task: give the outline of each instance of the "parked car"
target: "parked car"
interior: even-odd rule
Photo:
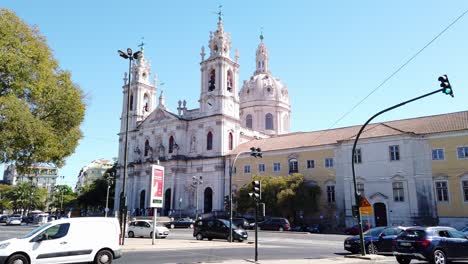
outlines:
[[[236,217],[232,219],[234,224],[239,227],[246,229],[250,228],[250,223],[244,218],[240,218]]]
[[[20,217],[9,217],[6,223],[6,225],[21,225],[22,221],[22,218]]]
[[[138,237],[152,237],[153,230],[153,226],[151,221],[149,220],[136,220],[138,221],[133,221],[129,224],[127,233],[129,238]],[[156,229],[155,238],[166,238],[169,234],[169,229],[161,224],[156,223]]]
[[[0,223],[6,223],[8,219],[8,215],[4,215],[0,216]]]
[[[350,235],[358,235],[359,233],[359,225],[355,225],[351,227],[349,227],[344,230],[345,234]],[[372,227],[368,224],[363,224],[363,232],[364,232],[370,229]]]
[[[404,231],[397,237],[394,254],[399,264],[408,264],[413,259],[424,260],[439,264],[445,264],[452,260],[468,260],[468,237],[463,233],[453,228],[437,226],[438,227],[412,227]]]
[[[195,221],[193,219],[189,218],[181,218],[167,223],[164,225],[168,228],[174,229],[175,228],[193,228],[194,226]]]
[[[371,254],[393,254],[393,244],[398,235],[406,228],[404,227],[376,227],[369,230],[363,233],[364,243],[366,253]],[[355,236],[346,238],[344,242],[344,249],[352,253],[357,253],[361,251],[360,240],[359,234]]]
[[[111,263],[113,259],[120,258],[122,254],[120,246],[120,228],[118,220],[112,217],[108,218],[100,217],[84,217],[80,218],[65,219],[47,223],[35,229],[29,233],[19,238],[13,238],[0,242],[0,263],[21,263],[25,264],[34,263],[72,263],[92,262],[98,264],[107,263]]]
[[[273,230],[284,231],[288,231],[290,230],[290,226],[289,222],[286,218],[282,218],[275,217],[271,218],[270,218],[262,222],[258,223],[259,228],[262,230]]]
[[[466,227],[465,227],[460,230],[462,232],[466,234],[464,235],[468,235],[468,226]]]
[[[204,219],[195,221],[195,228],[194,226],[193,236],[198,240],[203,240],[205,237],[209,240],[216,239],[225,239],[229,240],[230,230],[229,225],[230,227],[230,221],[222,219]],[[233,233],[233,240],[236,240],[240,242],[245,241],[248,237],[247,232],[243,229],[234,224],[232,225]]]

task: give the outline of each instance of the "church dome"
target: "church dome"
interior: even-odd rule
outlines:
[[[241,122],[244,127],[270,135],[275,135],[289,133],[290,121],[290,100],[287,87],[280,79],[273,76],[269,69],[269,55],[268,50],[263,40],[263,35],[260,36],[261,41],[256,52],[256,70],[249,80],[244,81],[242,88],[239,95],[240,103],[240,114]]]

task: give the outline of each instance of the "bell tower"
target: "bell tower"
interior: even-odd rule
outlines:
[[[157,78],[155,77],[153,83],[150,82],[151,66],[149,62],[145,59],[143,47],[141,49],[142,54],[133,64],[131,68],[130,100],[128,103],[129,119],[129,129],[133,129],[151,113],[156,107]],[[121,131],[125,131],[125,117],[127,109],[127,93],[129,92],[128,77],[125,75],[123,90],[123,108],[121,122]]]
[[[206,54],[203,46],[201,52],[201,92],[199,101],[200,105],[200,111],[205,115],[221,114],[230,116],[239,119],[239,113],[238,80],[239,73],[238,52],[236,52],[235,62],[230,58],[231,42],[231,35],[224,31],[222,16],[220,11],[217,26],[216,32],[210,32],[210,36],[208,45],[209,49],[209,57],[205,59]]]

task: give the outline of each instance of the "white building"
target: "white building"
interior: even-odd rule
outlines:
[[[103,177],[105,172],[109,169],[114,165],[114,161],[105,159],[96,159],[98,160],[93,160],[92,162],[85,166],[80,170],[75,188],[75,192],[79,192],[81,188],[90,184],[94,181],[98,179]]]
[[[30,182],[37,187],[41,188],[45,188],[51,193],[53,188],[56,184],[58,176],[58,168],[54,165],[46,164],[42,164],[34,165],[28,168],[29,173],[18,173],[15,164],[10,164],[5,167],[3,178],[5,183],[11,185],[16,185],[22,182]]]
[[[158,159],[165,168],[165,193],[163,215],[175,210],[193,213],[196,208],[205,213],[223,209],[223,198],[228,177],[226,173],[226,156],[239,144],[253,139],[288,133],[290,125],[290,106],[287,88],[281,81],[271,75],[269,65],[269,55],[262,36],[256,55],[256,70],[253,76],[243,84],[242,90],[239,90],[239,67],[237,49],[234,59],[231,58],[231,36],[223,29],[223,22],[220,17],[216,31],[210,33],[208,55],[203,46],[201,52],[201,83],[198,109],[187,109],[185,100],[178,103],[177,113],[171,113],[165,104],[164,96],[161,91],[158,104],[156,101],[157,81],[150,82],[151,67],[144,55],[132,65],[129,111],[128,162],[127,196],[128,210],[137,214],[148,206],[149,194],[149,169]],[[119,138],[119,148],[116,193],[121,193],[123,173],[125,132],[126,124],[128,84],[125,78],[123,89],[123,105]],[[202,179],[196,187],[193,183],[194,178]],[[115,199],[115,208],[119,208],[119,199]],[[198,191],[198,201],[194,201]]]

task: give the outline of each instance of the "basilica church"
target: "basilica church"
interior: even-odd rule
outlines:
[[[122,192],[125,135],[127,110],[129,115],[128,156],[128,175],[126,185],[128,211],[134,215],[146,214],[148,210],[151,165],[158,163],[165,167],[164,203],[161,214],[168,215],[176,212],[186,215],[202,214],[224,209],[223,196],[228,195],[229,175],[229,166],[232,152],[237,146],[253,140],[272,137],[289,133],[291,110],[287,86],[271,74],[269,64],[269,53],[262,34],[256,52],[256,70],[250,78],[240,83],[239,76],[238,50],[231,58],[231,35],[224,31],[223,21],[220,15],[216,30],[209,35],[208,50],[202,47],[200,64],[201,72],[199,107],[188,110],[186,100],[178,102],[177,112],[172,112],[165,106],[165,99],[162,91],[157,95],[158,90],[156,77],[151,81],[151,66],[143,55],[133,63],[131,70],[131,85],[125,81],[123,88],[123,105],[119,138],[118,171],[116,187],[116,193]],[[114,208],[118,210],[120,201],[116,198]],[[130,101],[127,107],[127,94],[130,93]]]

